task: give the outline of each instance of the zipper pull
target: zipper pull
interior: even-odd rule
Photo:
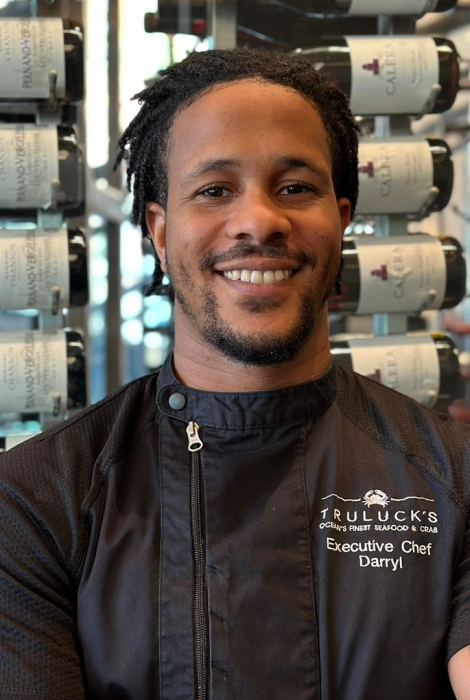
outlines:
[[[202,441],[199,436],[199,425],[192,420],[188,425],[186,429],[187,434],[188,438],[188,450],[193,453],[202,449],[203,445]]]

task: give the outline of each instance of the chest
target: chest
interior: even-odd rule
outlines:
[[[245,439],[229,443],[222,451],[206,432],[203,449],[195,461],[177,427],[159,446],[151,469],[139,469],[140,479],[112,481],[95,509],[95,519],[78,603],[79,627],[89,683],[96,699],[116,697],[119,688],[129,700],[195,698],[202,672],[207,696],[220,700],[294,697],[298,700],[374,697],[367,688],[380,686],[383,700],[414,688],[412,698],[444,698],[447,691],[442,656],[450,600],[451,582],[460,535],[452,503],[402,456],[356,438],[351,444],[332,440],[326,429],[314,438],[297,427],[275,435],[261,447]],[[398,664],[402,670],[399,681],[390,682],[390,670]]]

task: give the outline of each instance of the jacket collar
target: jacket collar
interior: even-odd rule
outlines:
[[[172,368],[172,355],[163,366],[158,378],[157,389],[157,406],[165,415],[188,423],[193,420],[201,426],[230,430],[269,428],[321,417],[334,400],[336,393],[336,367],[331,365],[325,374],[316,380],[281,389],[255,392],[210,392],[188,388],[180,384],[175,377]]]

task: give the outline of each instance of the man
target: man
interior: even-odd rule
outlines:
[[[309,66],[278,54],[238,50],[194,53],[139,96],[143,107],[122,138],[120,157],[128,157],[128,176],[135,189],[134,219],[152,239],[158,257],[154,288],[168,272],[175,298],[175,350],[160,373],[139,379],[62,425],[16,448],[2,459],[0,698],[55,700],[151,700],[278,700],[439,700],[453,696],[445,667],[448,658],[458,700],[467,698],[470,591],[469,541],[466,532],[470,485],[468,429],[366,379],[331,366],[325,301],[338,275],[342,234],[354,209],[357,193],[357,134],[344,97]]]

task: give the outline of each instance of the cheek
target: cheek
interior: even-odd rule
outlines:
[[[203,238],[199,230],[194,226],[194,222],[189,221],[179,220],[177,227],[167,227],[166,244],[167,255],[170,260],[179,261],[185,261],[185,264],[197,264],[201,257],[203,248]]]
[[[321,256],[324,252],[341,248],[342,234],[341,224],[337,207],[336,201],[326,201],[325,199],[320,207],[311,212],[302,220],[298,222],[297,230],[302,233],[300,243],[307,251],[309,247],[312,252]]]
[[[341,250],[342,238],[341,233],[337,230],[332,230],[328,231],[324,228],[316,227],[306,236],[305,235],[300,243],[300,247],[303,251],[314,255],[318,261],[326,261],[335,260],[339,258],[341,254]]]

